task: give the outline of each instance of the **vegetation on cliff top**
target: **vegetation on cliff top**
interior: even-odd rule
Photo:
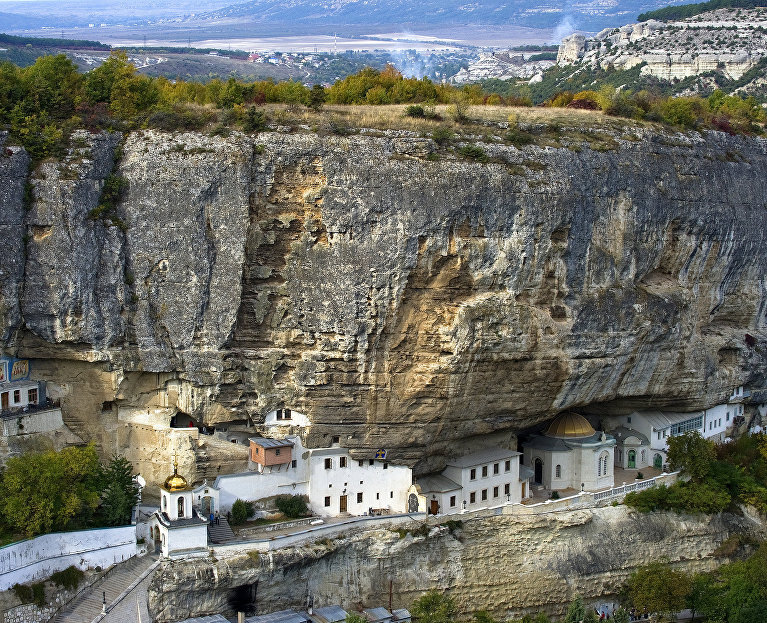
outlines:
[[[705,439],[696,431],[669,438],[668,464],[674,469],[679,469],[689,480],[681,480],[669,487],[662,486],[628,494],[625,499],[625,503],[643,512],[658,510],[672,510],[680,512],[714,513],[723,511],[739,503],[752,505],[763,513],[767,513],[767,437],[763,434],[747,435],[729,443],[717,445]]]
[[[234,79],[199,82],[172,81],[140,75],[122,52],[115,52],[99,67],[83,75],[65,55],[41,57],[32,66],[22,69],[10,63],[0,64],[0,126],[9,129],[12,140],[24,145],[34,160],[62,154],[72,130],[82,127],[91,131],[154,128],[170,131],[211,129],[222,134],[236,126],[252,132],[263,130],[269,121],[277,124],[302,110],[310,110],[321,120],[326,103],[333,106],[420,104],[428,111],[442,105],[449,119],[442,113],[423,117],[422,122],[444,121],[465,126],[477,115],[468,115],[469,106],[488,109],[503,105],[530,106],[533,101],[524,95],[489,93],[477,85],[457,87],[404,77],[391,66],[381,71],[368,68],[325,89],[316,84],[312,89],[298,82],[240,82]],[[607,85],[597,91],[563,92],[552,94],[544,104],[548,107],[576,108],[600,111],[614,117],[658,122],[689,129],[716,129],[732,133],[758,133],[765,116],[755,100],[715,93],[709,97],[672,98],[646,91],[632,93]],[[342,123],[332,122],[331,132],[349,133]],[[402,109],[397,116],[400,126],[407,127]],[[268,105],[283,107],[267,117]]]
[[[763,0],[710,0],[706,2],[665,7],[640,14],[637,19],[640,23],[652,19],[663,21],[679,20],[691,17],[707,12],[719,9],[730,8],[744,8],[748,9],[767,6],[767,1]]]

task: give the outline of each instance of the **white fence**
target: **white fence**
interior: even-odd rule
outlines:
[[[73,532],[48,534],[16,543],[0,548],[0,590],[6,590],[15,584],[38,580],[73,565],[81,569],[99,566],[105,568],[136,555],[137,551],[135,526],[124,526],[115,528],[106,528]]]

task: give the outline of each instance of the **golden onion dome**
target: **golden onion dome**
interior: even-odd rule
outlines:
[[[165,490],[171,492],[184,490],[188,488],[188,484],[185,478],[178,474],[178,464],[177,459],[174,462],[174,473],[166,479],[163,486]]]
[[[545,433],[548,437],[563,438],[576,438],[593,436],[596,432],[589,422],[582,415],[571,412],[565,412],[556,417],[549,426]]]

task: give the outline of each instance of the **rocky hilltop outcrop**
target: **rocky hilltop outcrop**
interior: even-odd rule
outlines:
[[[641,64],[641,73],[669,82],[720,71],[726,79],[738,80],[767,56],[767,11],[759,9],[719,9],[679,21],[665,22],[654,20],[603,30],[591,39],[577,33],[563,39],[558,54],[557,63],[561,65],[575,64],[593,68],[626,70]],[[763,73],[752,80],[747,80],[738,88],[743,92],[763,89]]]
[[[621,506],[590,510],[530,516],[467,517],[460,528],[454,522],[422,529],[416,521],[409,532],[388,530],[366,532],[267,553],[216,554],[216,558],[164,562],[152,578],[149,590],[149,607],[156,621],[172,621],[187,617],[252,608],[260,614],[287,608],[303,609],[310,594],[316,606],[338,603],[347,608],[388,605],[390,588],[393,607],[408,607],[428,589],[447,591],[456,601],[462,619],[483,608],[500,621],[543,610],[561,616],[561,609],[578,594],[589,601],[609,602],[636,568],[661,559],[689,573],[711,571],[728,560],[723,552],[745,554],[749,549],[738,550],[737,544],[763,537],[761,525],[736,515],[684,516],[663,513],[641,514]]]
[[[144,131],[124,136],[80,134],[67,157],[39,165],[25,194],[28,159],[23,150],[9,146],[0,158],[0,244],[4,259],[0,280],[0,306],[4,349],[34,359],[33,375],[49,382],[49,394],[60,398],[66,424],[83,439],[94,439],[105,452],[132,447],[150,457],[160,443],[152,431],[179,411],[206,425],[257,424],[269,410],[286,405],[306,413],[312,421],[309,445],[328,444],[332,434],[362,456],[382,447],[422,472],[437,467],[475,436],[520,431],[565,409],[596,405],[672,405],[677,410],[698,409],[720,402],[740,383],[764,384],[767,241],[767,142],[715,134],[668,134],[626,125],[597,150],[576,139],[561,147],[530,145],[520,149],[488,136],[463,139],[483,147],[491,161],[475,163],[412,133],[369,133],[343,136],[274,132],[224,137]],[[127,182],[126,191],[115,211],[97,211],[101,189],[118,156],[115,172]]]

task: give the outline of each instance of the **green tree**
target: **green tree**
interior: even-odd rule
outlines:
[[[696,482],[701,482],[708,476],[715,458],[714,444],[710,441],[703,438],[698,431],[690,431],[681,435],[673,436],[668,439],[668,464],[674,470],[679,470]]]
[[[583,619],[583,623],[599,623],[599,617],[596,612],[592,609],[588,609],[585,614]]]
[[[629,614],[625,609],[620,608],[614,612],[612,619],[614,623],[629,623],[630,619]]]
[[[92,444],[84,447],[70,447],[58,452],[31,453],[9,459],[2,477],[2,489],[4,494],[0,502],[5,519],[11,529],[27,536],[85,526],[89,523],[99,503],[100,476],[101,472],[96,452]]]
[[[308,513],[308,509],[306,496],[300,495],[288,495],[275,497],[275,504],[278,510],[284,514],[287,518],[296,518],[304,516]]]
[[[316,112],[319,112],[323,107],[326,100],[326,93],[324,87],[318,84],[315,84],[309,93],[307,106]]]
[[[481,610],[474,613],[472,619],[472,623],[498,623],[496,619],[489,614],[486,610]]]
[[[114,455],[102,472],[102,479],[104,487],[99,513],[101,523],[108,526],[118,526],[130,523],[132,511],[138,500],[138,490],[134,479],[133,468],[130,462],[123,456]]]
[[[435,589],[432,589],[415,601],[411,609],[412,614],[418,623],[451,623],[454,619],[456,612],[455,602],[450,596],[445,593],[441,593]]]
[[[71,116],[82,99],[83,95],[83,80],[73,62],[63,54],[54,56],[43,56],[38,58],[32,66],[22,70],[22,83],[24,91],[24,96],[21,103],[25,114],[38,114],[46,111],[51,118],[61,120]]]
[[[85,76],[85,92],[88,100],[94,103],[102,102],[107,103],[111,102],[113,88],[115,84],[135,76],[136,68],[130,63],[126,51],[116,50],[111,52],[107,60],[98,67],[88,72]]]
[[[565,623],[579,623],[584,619],[585,613],[585,609],[582,598],[579,594],[569,606],[565,619]]]
[[[646,610],[652,613],[658,613],[660,617],[670,619],[676,612],[680,611],[686,607],[686,601],[691,589],[691,581],[687,574],[673,570],[666,564],[655,562],[641,568],[630,577],[628,583],[628,593],[633,605],[640,611]]]
[[[232,525],[240,525],[246,522],[248,518],[253,512],[253,505],[238,498],[233,504],[231,510],[231,521]]]
[[[356,612],[348,612],[345,619],[345,623],[367,623],[367,620],[363,616]]]

